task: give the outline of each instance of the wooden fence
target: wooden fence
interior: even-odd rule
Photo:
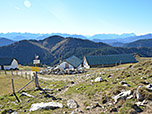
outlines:
[[[5,70],[0,70],[0,75],[6,75],[19,76],[26,79],[32,80],[34,77],[33,76],[33,72],[29,71],[13,70],[9,71]]]

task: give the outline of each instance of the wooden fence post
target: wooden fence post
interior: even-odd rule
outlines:
[[[15,91],[14,82],[13,77],[12,80],[12,85],[13,93],[16,98],[19,103],[20,101],[16,95]]]
[[[6,75],[7,75],[6,70],[4,70],[5,74]]]
[[[36,89],[41,89],[39,85],[38,76],[37,75],[37,71],[35,74],[34,72],[35,84]]]
[[[25,79],[27,79],[27,72],[25,72]]]

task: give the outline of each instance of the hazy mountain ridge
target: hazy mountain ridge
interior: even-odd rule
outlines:
[[[113,46],[122,46],[122,42],[124,45],[124,43],[128,43],[133,42],[137,40],[143,39],[147,39],[152,38],[152,34],[148,34],[144,35],[136,36],[136,34],[132,33],[125,33],[120,35],[116,34],[96,34],[92,36],[86,35],[69,34],[63,33],[55,33],[47,34],[43,33],[45,34],[33,33],[19,33],[11,32],[13,33],[9,33],[3,34],[5,33],[0,33],[0,37],[5,37],[12,40],[16,41],[25,40],[31,40],[29,39],[38,40],[42,40],[48,37],[53,36],[55,35],[60,36],[64,38],[71,37],[75,38],[86,39],[96,42],[101,42],[109,44]]]
[[[98,39],[103,40],[112,39],[116,39],[129,37],[136,36],[136,34],[132,33],[125,33],[120,35],[116,34],[96,34],[89,38],[92,40]]]
[[[143,47],[147,47],[152,48],[152,38],[150,39],[144,39],[135,41],[130,43],[124,44],[123,48],[124,47],[128,48],[131,47],[137,47],[135,48]]]
[[[5,38],[0,38],[0,46],[4,46],[9,45],[15,42],[15,41]]]

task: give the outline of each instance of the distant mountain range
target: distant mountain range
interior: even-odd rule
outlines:
[[[15,33],[11,32],[13,33],[9,33],[3,34],[5,33],[0,33],[0,37],[8,38],[8,40],[13,40],[12,41],[12,42],[24,40],[31,40],[29,39],[36,40],[42,40],[48,37],[55,35],[61,36],[65,38],[70,37],[75,38],[86,39],[96,42],[101,42],[111,45],[115,47],[123,47],[126,43],[130,43],[141,39],[148,39],[152,38],[152,34],[148,34],[144,35],[136,36],[136,34],[132,33],[127,33],[119,35],[117,34],[97,34],[92,36],[86,35],[86,36],[74,34],[70,34],[56,33],[46,34],[30,33],[19,33],[13,32]],[[12,43],[9,42],[11,41],[8,41],[8,44],[7,41],[1,41],[1,45],[0,46],[4,46]]]
[[[97,34],[90,37],[90,40],[97,40],[95,39],[102,40],[113,39],[117,39],[122,38],[120,39],[128,37],[136,36],[136,34],[132,33],[125,33],[120,35],[116,34]]]
[[[15,41],[5,38],[0,38],[0,46],[4,46],[9,45],[15,42]]]
[[[70,37],[66,38],[60,36],[54,35],[56,36],[51,36],[42,40],[25,40],[19,41],[7,46],[0,47],[0,57],[14,57],[18,59],[20,64],[32,64],[35,54],[38,54],[40,57],[41,63],[51,65],[57,64],[61,58],[61,60],[64,60],[66,58],[71,56],[74,55],[82,59],[84,56],[93,55],[97,55],[116,54],[135,53],[137,53],[142,56],[152,56],[152,48],[127,48],[117,47],[113,47],[107,44],[99,42],[100,43],[96,43],[89,40],[86,40],[75,38]]]
[[[143,39],[147,39],[152,38],[152,34],[148,34],[144,35],[136,36],[136,34],[132,33],[125,33],[120,35],[116,34],[96,34],[92,36],[86,35],[85,36],[83,35],[72,34],[56,33],[47,34],[31,33],[19,33],[13,32],[11,33],[0,33],[0,37],[8,38],[9,39],[14,41],[27,40],[33,39],[38,40],[42,40],[50,36],[57,35],[61,36],[65,38],[70,37],[83,39],[87,39],[95,42],[101,42],[109,44],[115,46],[119,46],[118,44],[122,45],[122,43],[125,44],[123,43],[128,43],[138,40]]]
[[[20,33],[12,32],[10,33],[0,33],[0,37],[2,37],[10,39],[14,41],[28,40],[33,39],[38,40],[42,40],[50,36],[58,35],[64,37],[64,38],[69,37],[79,38],[83,39],[87,39],[88,38],[82,35],[73,34],[69,34],[55,33],[47,34],[33,33]]]
[[[69,37],[79,38],[83,39],[96,40],[96,39],[99,40],[113,39],[124,38],[132,36],[137,36],[133,33],[127,33],[119,35],[117,34],[97,34],[92,36],[86,35],[87,36],[74,34],[58,33],[45,34],[35,33],[21,33],[11,32],[9,33],[0,33],[0,37],[2,37],[9,38],[9,39],[17,41],[23,40],[27,39],[26,40],[32,39],[41,40],[45,38],[50,36],[57,35],[64,37],[64,38]]]
[[[147,47],[152,48],[152,39],[141,39],[143,40],[139,40],[129,43],[125,44],[122,46],[128,48],[133,47],[139,48],[142,47]]]

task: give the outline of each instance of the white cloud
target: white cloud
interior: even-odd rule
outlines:
[[[30,8],[31,7],[31,3],[27,0],[25,0],[24,3],[25,7]]]

